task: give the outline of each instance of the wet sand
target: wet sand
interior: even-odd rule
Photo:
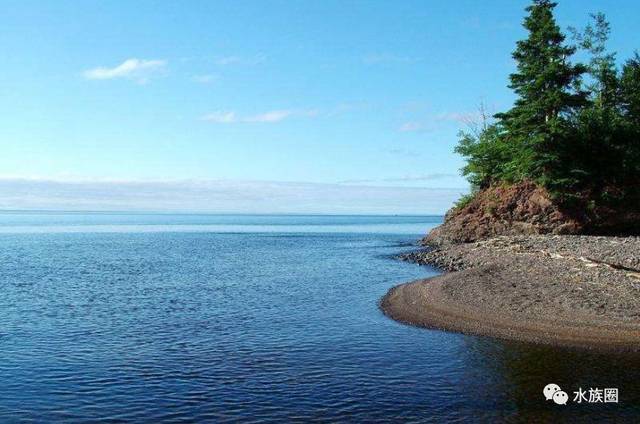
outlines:
[[[477,243],[457,245],[405,255],[403,259],[436,266],[451,271],[443,275],[394,287],[381,300],[380,307],[389,317],[405,323],[424,327],[513,340],[603,350],[639,351],[640,344],[640,238],[626,238],[567,236],[517,236],[497,238]]]

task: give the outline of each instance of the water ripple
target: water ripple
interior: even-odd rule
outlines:
[[[540,389],[551,380],[563,386],[616,384],[625,398],[618,409],[571,409],[570,415],[606,418],[612,412],[633,413],[639,395],[637,359],[536,348],[407,327],[386,319],[375,306],[380,296],[395,283],[427,276],[432,270],[388,259],[416,238],[379,234],[281,235],[260,236],[249,234],[173,233],[0,235],[0,345],[2,352],[0,364],[0,421],[73,422],[112,421],[133,422],[263,422],[267,421],[454,422],[511,417],[545,417],[554,411],[541,398]]]

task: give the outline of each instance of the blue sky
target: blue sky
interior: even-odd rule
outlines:
[[[457,132],[482,100],[494,111],[508,108],[514,98],[505,85],[514,65],[509,53],[524,33],[520,25],[527,1],[261,1],[9,1],[2,2],[0,49],[5,52],[0,74],[0,137],[3,147],[0,165],[1,178],[73,182],[212,181],[292,182],[338,186],[389,186],[427,189],[442,188],[457,191],[453,198],[467,185],[457,173],[463,162],[453,152]],[[584,25],[590,12],[605,11],[613,27],[610,45],[624,59],[640,46],[636,23],[640,22],[640,4],[635,1],[561,0],[556,13],[562,27]]]

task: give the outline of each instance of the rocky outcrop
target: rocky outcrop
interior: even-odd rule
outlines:
[[[466,205],[451,209],[446,215],[444,223],[430,232],[421,242],[426,245],[439,246],[472,242],[505,235],[531,235],[542,234],[565,235],[614,235],[619,236],[640,235],[640,210],[627,202],[616,207],[599,205],[589,200],[596,197],[588,193],[577,193],[573,202],[572,206],[557,200],[544,188],[532,182],[522,182],[517,184],[494,186],[478,192]]]
[[[545,189],[531,182],[524,182],[516,185],[491,187],[477,193],[471,201],[464,206],[452,209],[446,214],[444,224],[436,228],[422,241],[426,244],[433,245],[442,245],[471,242],[481,240],[500,235],[567,234],[579,234],[585,230],[584,219],[576,218],[576,214],[570,214],[562,210]]]

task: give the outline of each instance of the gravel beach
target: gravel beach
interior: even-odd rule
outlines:
[[[405,254],[401,259],[434,266],[449,272],[443,275],[394,287],[381,299],[380,308],[390,317],[409,324],[479,335],[484,335],[516,340],[603,350],[640,350],[640,237],[555,236],[535,235],[531,236],[504,236],[474,243],[460,244]]]

